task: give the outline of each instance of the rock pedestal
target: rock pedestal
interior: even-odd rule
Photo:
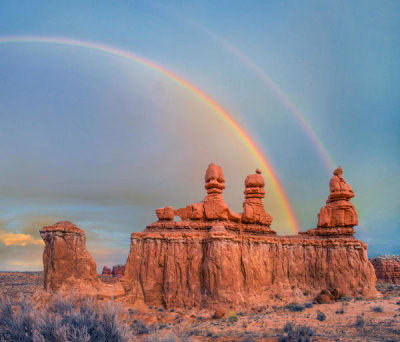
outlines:
[[[243,223],[247,223],[264,225],[269,228],[273,220],[272,216],[268,214],[265,210],[263,205],[262,200],[265,196],[264,188],[265,184],[264,180],[261,174],[261,170],[257,169],[255,174],[248,175],[245,180],[245,200],[243,204],[243,212],[241,220]]]
[[[312,235],[333,236],[353,236],[355,230],[352,228],[358,224],[358,217],[354,205],[349,201],[354,195],[352,187],[347,183],[343,177],[343,171],[341,166],[334,171],[329,184],[330,189],[330,193],[324,207],[322,207],[318,215],[318,221],[317,228],[305,232]]]

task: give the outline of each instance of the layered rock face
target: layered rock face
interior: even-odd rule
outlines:
[[[327,215],[326,219],[316,228],[295,236],[278,236],[270,227],[273,218],[265,211],[262,200],[265,194],[263,177],[260,170],[245,179],[245,199],[243,205],[243,213],[235,213],[227,205],[222,195],[225,185],[225,177],[220,167],[210,163],[205,176],[207,194],[203,201],[175,210],[171,207],[160,208],[155,211],[159,220],[149,225],[143,232],[131,234],[131,245],[124,276],[119,284],[123,287],[122,301],[135,305],[162,305],[166,307],[206,307],[222,305],[258,305],[269,301],[278,295],[289,299],[306,291],[314,296],[322,292],[344,295],[374,296],[376,279],[374,269],[367,256],[367,245],[353,237],[354,216],[350,220],[346,213],[354,208],[349,201],[350,185],[341,187],[344,181],[336,169],[332,182],[331,193],[326,204],[328,215],[321,208],[320,216]],[[182,221],[175,221],[174,216],[179,216]],[[55,248],[50,246],[45,240],[47,249]],[[342,221],[332,217],[344,217]],[[84,249],[76,249],[77,254]],[[339,178],[339,189],[336,185]],[[337,212],[345,213],[341,216]]]
[[[54,291],[59,289],[64,284],[69,284],[72,286],[81,280],[91,286],[95,286],[99,282],[96,268],[96,264],[94,260],[88,252],[86,248],[86,240],[85,233],[71,222],[65,221],[60,221],[51,226],[42,227],[40,234],[45,243],[45,247],[43,256],[44,272],[44,285],[45,289],[49,289]]]
[[[124,276],[125,270],[125,265],[115,265],[114,267],[113,265],[112,272],[112,276],[115,277],[120,277]]]
[[[125,269],[125,265],[116,265],[111,268],[113,269],[107,268],[109,267],[104,266],[102,271],[102,275],[116,277],[122,277],[124,274]]]
[[[371,262],[375,269],[376,276],[378,282],[383,283],[400,284],[400,256],[380,256],[375,258],[370,259]]]
[[[104,266],[102,271],[102,275],[108,276],[112,276],[112,270],[109,268],[105,266]]]
[[[44,275],[44,290],[67,292],[72,290],[77,294],[88,294],[93,296],[106,297],[118,296],[122,294],[122,290],[121,285],[112,287],[101,282],[98,277],[95,261],[86,249],[86,238],[85,234],[82,230],[72,223],[67,221],[60,221],[51,226],[44,227],[40,230],[40,234],[45,243],[45,247],[43,255]]]
[[[333,186],[339,175],[336,169],[331,186],[331,194],[328,200],[330,218],[323,224],[300,235],[279,237],[269,228],[273,218],[265,211],[261,200],[264,196],[264,181],[259,170],[245,179],[245,197],[243,214],[235,214],[228,208],[222,197],[224,179],[221,168],[211,164],[207,170],[205,180],[208,194],[204,201],[173,212],[181,217],[182,222],[173,221],[172,207],[156,210],[159,220],[148,226],[144,232],[132,234],[130,252],[123,281],[128,301],[169,307],[178,306],[211,306],[220,304],[251,305],[269,301],[277,295],[290,297],[304,291],[317,294],[324,290],[345,295],[375,296],[375,272],[367,256],[367,245],[353,237],[353,221],[339,222],[331,219],[337,212],[351,210],[352,205],[349,201],[350,186],[337,189]],[[205,206],[210,194],[218,194],[218,201],[211,201]],[[167,211],[171,214],[167,217],[158,213]],[[338,201],[346,201],[346,209],[342,209],[344,204]],[[342,176],[338,182],[345,184]]]

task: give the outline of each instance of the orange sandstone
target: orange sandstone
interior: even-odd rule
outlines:
[[[243,205],[244,212],[238,215],[230,209],[222,196],[226,180],[220,167],[210,163],[205,176],[207,194],[203,201],[175,210],[171,206],[155,210],[159,220],[151,224],[142,232],[132,234],[130,252],[126,263],[124,276],[115,286],[122,286],[120,300],[133,305],[161,305],[165,307],[219,307],[227,305],[258,305],[268,302],[277,295],[288,299],[307,292],[314,296],[322,294],[321,301],[334,299],[343,295],[376,296],[375,284],[376,280],[374,269],[367,256],[367,245],[353,237],[353,227],[357,222],[355,209],[349,201],[354,195],[353,191],[343,178],[341,168],[336,170],[330,184],[331,191],[326,206],[321,209],[317,228],[294,236],[278,236],[270,227],[273,218],[265,211],[262,201],[265,183],[260,171],[248,176],[245,181],[245,199]],[[79,230],[76,238],[79,248],[64,242],[53,243],[53,236],[47,236],[43,228],[45,244],[45,287],[52,290],[62,287],[74,289],[76,284],[67,280],[72,277],[93,288],[95,296],[105,292],[94,273],[95,265],[84,247],[84,233]],[[61,252],[69,256],[59,263],[56,248],[72,250]],[[67,239],[70,233],[66,231],[56,238]],[[182,221],[174,221],[174,216],[180,216]]]

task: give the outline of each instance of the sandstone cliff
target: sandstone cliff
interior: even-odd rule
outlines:
[[[370,259],[370,260],[375,269],[376,276],[378,282],[383,283],[400,284],[400,256],[380,256]]]
[[[348,295],[374,296],[376,279],[374,269],[367,256],[367,245],[353,237],[357,215],[349,199],[355,195],[350,186],[344,181],[341,168],[335,170],[330,185],[330,193],[326,206],[321,209],[317,228],[294,236],[278,236],[270,227],[273,218],[265,210],[261,200],[265,195],[263,179],[259,170],[245,179],[244,213],[234,213],[225,202],[222,193],[225,187],[225,177],[220,167],[210,163],[205,178],[207,194],[203,201],[175,210],[171,207],[156,209],[158,220],[150,225],[142,232],[132,234],[130,251],[125,268],[125,276],[115,286],[123,286],[121,300],[134,305],[162,305],[166,307],[203,307],[223,304],[236,305],[249,305],[265,303],[278,296],[289,298],[307,293],[317,295],[321,290]],[[66,244],[52,244],[52,239],[45,236],[45,287],[54,291],[61,286],[74,288],[74,283],[67,280],[72,276],[92,288],[97,296],[104,290],[93,272],[93,260],[87,256],[86,248],[71,249],[73,256],[62,266],[73,269],[65,275],[60,267],[54,266],[54,249]],[[174,216],[180,216],[183,221],[174,221]],[[84,272],[78,265],[81,259],[84,266]]]

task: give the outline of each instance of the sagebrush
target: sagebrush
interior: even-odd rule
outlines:
[[[39,342],[44,342],[48,341],[57,342],[104,342],[108,341],[115,342],[124,342],[130,340],[130,331],[124,320],[124,313],[121,306],[117,305],[112,302],[98,304],[91,299],[80,299],[78,304],[76,299],[72,298],[64,298],[60,296],[56,296],[44,307],[35,307],[31,301],[26,299],[21,300],[17,305],[13,306],[7,298],[0,298],[0,341]]]

